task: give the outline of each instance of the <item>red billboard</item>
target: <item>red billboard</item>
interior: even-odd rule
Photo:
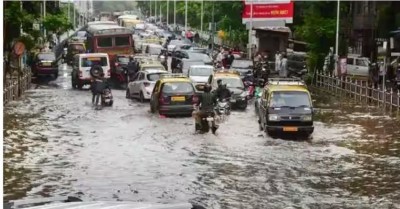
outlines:
[[[242,14],[242,19],[248,22],[251,17],[251,7],[253,7],[253,14],[252,19],[253,17],[254,21],[261,20],[285,20],[292,23],[294,11],[294,4],[295,3],[291,2],[290,3],[276,4],[245,4],[244,7]]]

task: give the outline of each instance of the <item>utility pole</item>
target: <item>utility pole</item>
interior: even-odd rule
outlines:
[[[174,0],[174,26],[176,29],[176,0]],[[174,30],[175,32],[175,29]]]
[[[157,22],[157,1],[155,1],[155,22]]]
[[[169,23],[169,0],[167,0],[167,7],[166,18],[167,26]]]
[[[214,14],[214,1],[212,1],[212,20],[211,27],[212,25],[211,30],[211,38],[212,44],[211,42],[212,46],[212,52],[214,52],[214,39],[215,33]]]
[[[68,3],[68,22],[72,22],[70,20],[70,15],[71,17],[70,12],[70,1],[66,2]],[[69,37],[69,29],[67,32],[67,36]]]
[[[253,41],[252,39],[253,23],[253,0],[249,0],[251,1],[250,18],[250,22],[248,42],[249,42],[248,45],[248,58],[251,59],[252,57],[253,43],[252,45]]]
[[[203,32],[203,26],[204,12],[204,0],[202,0],[201,5],[201,30],[199,31]]]
[[[338,76],[339,75],[341,74],[338,72],[339,60],[338,50],[339,48],[339,35],[340,13],[340,0],[338,0],[337,3],[337,13],[336,30],[336,36],[335,53],[335,70]]]
[[[43,0],[43,21],[45,19],[46,15],[46,0]],[[46,43],[47,36],[46,32],[46,28],[44,28],[44,33],[45,41]]]
[[[162,11],[161,7],[162,9],[161,5],[162,6],[160,1],[160,6],[159,10],[160,16],[160,22],[162,22],[162,18],[161,20],[162,16]]]
[[[185,35],[187,32],[187,25],[188,27],[187,20],[188,6],[188,2],[189,1],[185,0]]]
[[[73,1],[73,23],[74,31],[76,28],[76,13],[75,4],[74,0]]]
[[[23,2],[24,1],[20,0],[20,10],[22,13],[23,9]],[[20,25],[20,36],[22,36],[23,32],[22,22]]]

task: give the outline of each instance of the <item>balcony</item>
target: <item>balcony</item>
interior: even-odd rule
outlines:
[[[353,30],[370,30],[375,28],[375,17],[372,15],[354,15],[353,24]]]

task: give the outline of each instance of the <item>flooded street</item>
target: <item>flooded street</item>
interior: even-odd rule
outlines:
[[[392,118],[374,113],[373,108],[367,113],[365,107],[339,107],[333,105],[321,105],[312,139],[306,141],[273,139],[259,131],[253,103],[249,107],[246,112],[233,112],[228,121],[219,128],[217,136],[210,134],[194,134],[193,118],[163,118],[149,113],[149,104],[125,99],[125,90],[113,90],[115,106],[98,111],[91,106],[91,92],[75,90],[71,87],[69,69],[65,65],[57,81],[40,82],[27,92],[27,96],[20,101],[11,103],[5,107],[4,122],[4,200],[75,195],[79,196],[84,200],[109,200],[159,202],[164,203],[188,201],[200,203],[210,208],[284,208],[290,206],[296,208],[400,208],[400,123]]]

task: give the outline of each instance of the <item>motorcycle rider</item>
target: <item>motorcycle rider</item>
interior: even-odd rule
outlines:
[[[132,56],[129,58],[129,62],[127,66],[127,80],[128,82],[132,80],[132,78],[133,80],[136,73],[137,73],[139,69],[138,70],[138,65],[135,61]]]
[[[160,59],[161,63],[168,72],[168,64],[167,66],[168,61],[167,63],[168,57],[168,53],[166,49],[162,49],[161,52],[158,57]],[[164,59],[161,59],[161,56],[164,56]]]
[[[226,88],[226,84],[224,85],[222,84],[222,80],[221,79],[217,80],[217,82],[218,86],[215,93],[216,93],[216,97],[220,100],[227,99],[231,97],[231,93],[227,87]]]
[[[199,110],[196,115],[196,124],[198,124],[201,128],[201,119],[208,116],[206,114],[212,112],[212,116],[214,116],[214,107],[216,106],[217,102],[217,100],[216,95],[211,92],[211,86],[208,84],[207,83],[204,87],[204,92],[201,96],[197,104],[195,105],[199,106]],[[213,127],[215,127],[216,127],[214,120],[213,123]],[[213,133],[215,132],[214,128],[213,129]]]
[[[101,72],[98,78],[97,76],[92,83],[91,87],[92,93],[92,104],[96,105],[97,106],[99,102],[100,98],[103,93],[105,89],[110,89],[110,87],[105,77],[103,72]]]

